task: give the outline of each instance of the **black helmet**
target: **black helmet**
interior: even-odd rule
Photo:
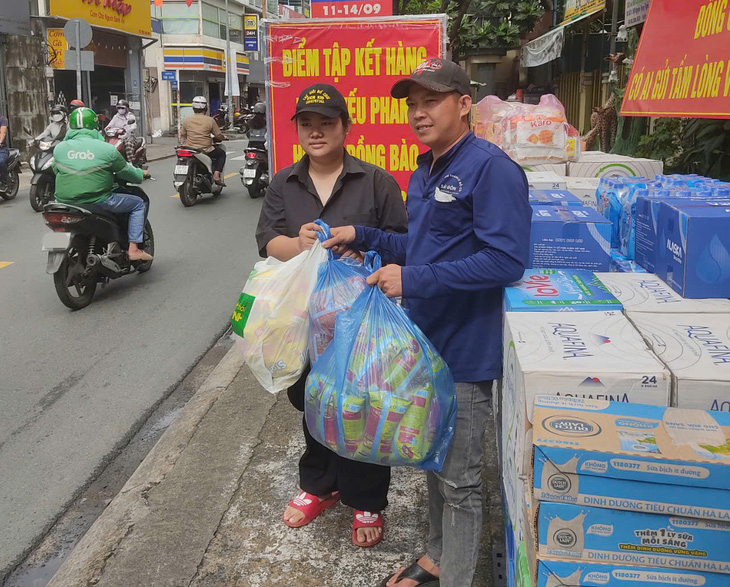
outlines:
[[[261,102],[259,102],[255,104],[253,109],[255,114],[256,113],[260,113],[265,114],[266,112],[266,107],[265,103]]]
[[[60,104],[56,104],[51,108],[50,113],[53,114],[57,114],[59,113],[64,115],[64,117],[67,113],[66,107]]]
[[[128,111],[130,107],[128,101],[124,99],[121,99],[117,102],[116,107],[116,108],[120,108],[121,107],[126,108]]]

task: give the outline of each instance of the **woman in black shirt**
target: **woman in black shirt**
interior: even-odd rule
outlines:
[[[344,142],[350,127],[349,114],[344,96],[330,84],[316,84],[302,91],[293,118],[305,156],[300,161],[276,174],[266,194],[256,234],[260,254],[286,261],[312,246],[317,238],[314,220],[320,218],[330,226],[363,225],[395,232],[406,232],[407,217],[400,189],[394,178],[381,168],[353,157],[346,152]],[[338,500],[355,509],[352,539],[357,546],[373,546],[382,540],[382,510],[386,507],[390,476],[390,467],[353,461],[340,456],[314,441],[304,422],[306,449],[299,463],[301,492],[289,504],[283,516],[284,522],[293,528],[305,525]],[[289,399],[298,410],[304,411],[304,391],[308,369],[296,384],[288,390]],[[350,250],[349,255],[358,256],[358,252]]]

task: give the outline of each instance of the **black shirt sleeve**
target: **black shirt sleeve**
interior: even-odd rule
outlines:
[[[375,173],[374,182],[376,210],[378,217],[378,228],[384,231],[389,232],[403,233],[407,231],[408,222],[405,205],[402,196],[400,187],[393,176],[379,168]]]
[[[260,256],[267,257],[266,248],[267,244],[274,238],[282,235],[286,235],[286,217],[282,192],[284,187],[284,182],[279,172],[273,179],[267,190],[264,199],[256,232],[256,238]]]

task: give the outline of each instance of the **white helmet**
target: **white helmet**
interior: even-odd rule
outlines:
[[[203,96],[195,96],[192,101],[192,107],[195,113],[202,112],[206,112],[208,104],[206,98]]]

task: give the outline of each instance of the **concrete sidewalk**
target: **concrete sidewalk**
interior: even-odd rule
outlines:
[[[233,346],[109,506],[83,538],[49,584],[55,587],[77,587],[81,585],[131,586],[248,586],[292,585],[300,587],[373,587],[393,570],[422,552],[427,534],[425,476],[421,471],[407,468],[393,468],[384,542],[372,549],[356,548],[351,542],[352,510],[339,503],[306,527],[294,530],[285,526],[280,519],[287,501],[297,493],[297,461],[303,449],[300,414],[290,405],[285,394],[270,395],[260,387]],[[485,471],[485,522],[481,557],[475,587],[492,586],[492,548],[502,549],[502,518],[492,429],[487,441],[488,466]]]
[[[175,152],[174,148],[178,140],[174,137],[161,137],[153,139],[154,143],[147,143],[147,160],[151,162],[174,156]],[[30,186],[33,173],[27,161],[22,161],[22,171],[19,176],[20,180],[19,189],[23,189]]]

